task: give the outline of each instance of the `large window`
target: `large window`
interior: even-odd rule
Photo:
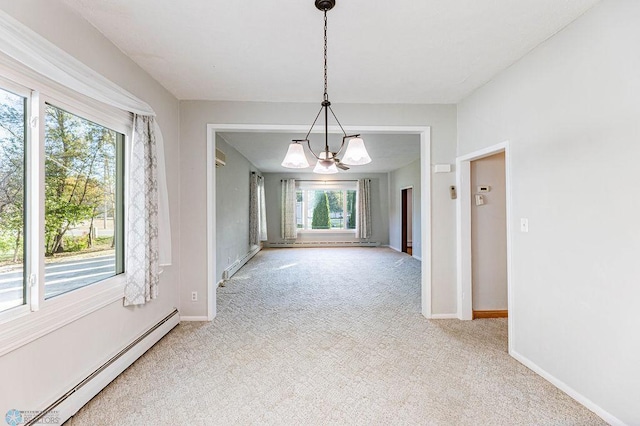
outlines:
[[[53,99],[27,89],[13,90],[0,82],[0,313],[24,306],[34,310],[45,301],[124,272],[124,225],[123,220],[124,132],[110,128],[124,129],[122,125],[98,124],[100,114],[83,104],[72,105],[65,98],[64,108]],[[41,117],[29,117],[32,110],[41,111]]]
[[[337,188],[335,186],[319,187],[303,187],[298,189],[297,194],[296,215],[297,227],[302,230],[334,231],[339,230],[356,230],[356,190],[343,187]]]

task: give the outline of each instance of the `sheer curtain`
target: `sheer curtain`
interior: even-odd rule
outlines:
[[[363,239],[367,239],[371,238],[372,227],[371,214],[371,203],[370,188],[371,186],[370,179],[359,179],[357,184],[358,188],[357,196],[358,198],[357,204],[358,208],[357,210],[358,214],[357,229],[357,237]]]
[[[265,194],[264,183],[264,178],[252,172],[250,180],[250,216],[249,220],[250,232],[250,246],[259,245],[260,241],[267,241],[266,216]]]
[[[259,194],[260,218],[259,217],[260,231],[260,241],[267,241],[268,238],[267,233],[266,207],[265,189],[264,180],[263,176],[259,176],[258,182]]]
[[[21,72],[43,76],[71,90],[115,108],[133,113],[133,136],[131,142],[128,184],[126,241],[127,255],[125,294],[125,305],[142,304],[156,297],[160,271],[159,266],[171,264],[171,237],[163,139],[153,109],[146,103],[76,59],[0,9],[0,62]]]
[[[281,181],[281,239],[297,239],[296,207],[296,192],[295,179],[285,179]]]

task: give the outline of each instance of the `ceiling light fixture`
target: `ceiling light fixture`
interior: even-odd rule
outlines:
[[[350,169],[345,165],[362,165],[370,163],[371,159],[359,134],[353,135],[347,135],[331,107],[328,95],[327,84],[327,12],[335,6],[335,0],[315,0],[315,7],[324,12],[324,93],[321,108],[304,139],[293,140],[281,165],[287,168],[305,168],[309,167],[302,143],[306,142],[308,149],[317,160],[313,173],[327,174],[338,173],[338,169],[346,170]],[[311,148],[309,136],[324,109],[325,123],[325,149],[317,155]],[[333,115],[343,134],[342,143],[337,151],[331,151],[328,144],[329,134],[328,126],[329,112]],[[338,158],[348,140],[347,147],[342,161]]]

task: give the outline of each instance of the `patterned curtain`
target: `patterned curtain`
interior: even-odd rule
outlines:
[[[260,241],[267,241],[268,238],[267,235],[266,206],[266,205],[264,178],[260,175],[258,181],[259,195],[260,217]]]
[[[371,238],[372,229],[371,212],[370,179],[359,179],[357,185],[357,193],[358,201],[357,210],[358,214],[357,229],[357,237],[363,239]]]
[[[260,238],[260,206],[259,193],[260,195],[259,186],[259,176],[254,172],[252,172],[250,178],[250,194],[249,217],[249,245],[252,247],[259,244]]]
[[[158,293],[159,271],[158,212],[158,183],[157,145],[154,117],[134,115],[134,132],[132,140],[128,185],[129,189],[127,219],[126,270],[125,297],[124,306],[145,304],[149,300],[156,298]]]
[[[295,179],[286,179],[281,181],[281,194],[282,198],[281,211],[281,239],[297,239],[296,207],[296,194]]]

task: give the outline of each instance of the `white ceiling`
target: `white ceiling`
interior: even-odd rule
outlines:
[[[288,145],[294,137],[300,138],[305,135],[286,133],[223,132],[218,133],[226,142],[237,150],[261,171],[266,173],[273,172],[281,173],[286,172],[311,172],[312,168],[306,170],[285,169],[280,165],[285,156]],[[420,140],[418,135],[396,134],[363,134],[362,136],[372,160],[370,164],[359,166],[352,166],[349,171],[341,171],[341,173],[372,173],[393,171],[406,165],[420,158]],[[309,138],[313,149],[318,153],[324,145],[324,134],[311,134]],[[341,139],[340,135],[331,134],[329,139],[330,147],[336,150],[340,145]],[[307,152],[307,158],[310,164],[315,165],[314,157]]]
[[[334,103],[451,103],[459,101],[594,5],[598,0],[337,0],[337,6],[329,14],[329,93]],[[322,13],[315,8],[313,0],[234,1],[224,0],[60,0],[86,19],[179,99],[303,102],[320,102],[322,93]]]

